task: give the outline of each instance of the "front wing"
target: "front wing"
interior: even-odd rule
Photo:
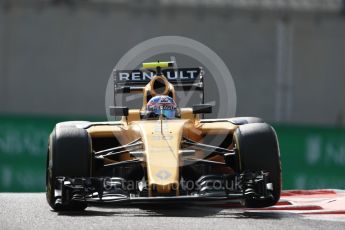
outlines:
[[[90,178],[76,178],[58,177],[55,193],[56,200],[55,205],[68,205],[72,203],[86,203],[92,206],[137,205],[172,204],[176,205],[191,204],[203,204],[207,205],[230,204],[240,205],[245,203],[246,198],[254,197],[257,199],[266,199],[271,197],[272,184],[267,183],[268,173],[261,172],[246,172],[236,175],[207,175],[203,176],[198,180],[199,186],[193,192],[181,191],[183,194],[176,196],[148,196],[148,192],[143,189],[142,191],[136,190],[128,191],[120,186],[125,182],[123,178],[102,178],[98,177]],[[234,181],[240,181],[239,186],[230,188],[225,184]],[[210,186],[210,185],[218,184],[217,188]]]

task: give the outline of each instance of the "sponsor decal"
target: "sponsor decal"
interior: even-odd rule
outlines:
[[[162,74],[171,82],[193,82],[199,78],[201,72],[201,68],[179,68],[177,69],[164,69],[162,70]],[[147,72],[140,70],[117,70],[113,72],[116,82],[119,83],[133,82],[140,83],[147,83],[157,74],[153,71]]]
[[[322,140],[320,136],[309,136],[311,137],[307,137],[306,142],[307,149],[306,150],[306,159],[308,164],[311,165],[317,164],[321,157],[321,146]]]
[[[169,171],[163,170],[161,170],[156,173],[156,177],[160,178],[161,180],[165,180],[171,177],[171,173],[167,172]]]

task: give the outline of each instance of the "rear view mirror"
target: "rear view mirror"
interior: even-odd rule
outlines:
[[[112,106],[110,106],[110,115],[113,116],[128,116],[129,111],[128,107]]]
[[[193,114],[203,114],[212,113],[212,105],[206,104],[196,104],[198,105],[194,105],[192,106]]]

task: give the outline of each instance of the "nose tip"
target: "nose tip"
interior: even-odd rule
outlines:
[[[163,184],[156,184],[158,183],[152,184],[151,185],[149,190],[150,192],[150,196],[164,196],[169,195],[169,196],[173,195],[174,196],[178,196],[179,194],[179,183],[175,182],[171,183]]]

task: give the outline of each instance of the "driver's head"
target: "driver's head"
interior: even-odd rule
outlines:
[[[172,119],[176,117],[177,115],[177,106],[172,97],[161,95],[160,96],[156,96],[150,99],[148,103],[147,104],[147,112],[152,113],[157,116],[159,116],[161,113],[165,118],[169,119]]]

